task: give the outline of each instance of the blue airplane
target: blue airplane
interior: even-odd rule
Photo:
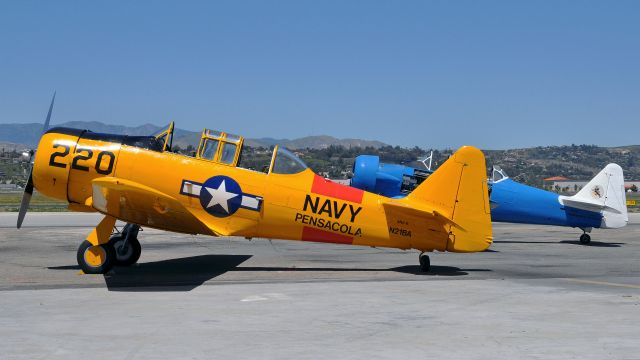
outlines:
[[[591,239],[589,234],[593,228],[607,229],[624,227],[628,222],[624,185],[623,170],[618,164],[609,164],[574,196],[566,196],[529,186],[510,179],[504,171],[498,167],[493,168],[492,178],[488,180],[489,195],[492,221],[501,222],[578,227],[584,231],[579,241],[587,245]],[[351,186],[393,198],[401,198],[408,194],[432,173],[429,167],[422,169],[402,165],[381,163],[378,156],[368,155],[357,156],[353,169],[353,176],[350,182]]]

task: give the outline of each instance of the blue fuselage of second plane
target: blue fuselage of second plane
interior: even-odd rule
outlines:
[[[599,228],[602,221],[602,214],[598,212],[593,212],[566,206],[561,203],[558,195],[554,193],[522,184],[507,178],[492,184],[490,197],[492,221],[518,223],[565,226],[584,228]]]
[[[609,164],[577,194],[570,197],[560,196],[555,193],[525,185],[512,180],[498,167],[494,167],[491,180],[491,190],[490,197],[492,222],[504,222],[575,227],[584,229],[605,227],[618,228],[627,224],[623,175],[622,170],[618,165]],[[420,170],[402,165],[381,163],[378,156],[370,155],[362,155],[357,157],[354,165],[351,186],[393,198],[403,198],[418,184],[428,178],[429,170]],[[603,191],[608,193],[603,200],[601,195]],[[606,206],[608,201],[613,208]],[[584,189],[597,192],[592,193]]]

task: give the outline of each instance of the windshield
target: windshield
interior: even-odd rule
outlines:
[[[155,134],[154,137],[159,141],[163,143],[163,148],[162,146],[163,151],[173,151],[171,150],[173,138],[174,124],[174,122],[171,122],[166,129]]]
[[[498,166],[494,166],[493,168],[492,175],[492,180],[493,182],[497,182],[501,180],[509,178],[505,171]]]
[[[307,165],[300,159],[294,154],[285,148],[279,146],[276,151],[272,172],[276,174],[294,174],[299,173],[307,169]]]

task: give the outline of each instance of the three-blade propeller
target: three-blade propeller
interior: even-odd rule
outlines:
[[[34,189],[32,176],[33,174],[33,159],[35,152],[31,152],[31,156],[29,160],[29,170],[28,179],[24,190],[18,215],[17,224],[17,228],[20,229],[24,220]],[[41,135],[45,133],[49,126],[51,116],[56,94],[56,92],[54,92],[43,128]]]

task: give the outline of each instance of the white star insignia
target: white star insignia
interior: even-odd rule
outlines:
[[[219,189],[214,189],[207,187],[204,188],[210,193],[212,197],[206,208],[210,208],[216,205],[219,205],[229,214],[228,201],[229,200],[240,195],[226,191],[226,184],[224,179],[218,188]]]

